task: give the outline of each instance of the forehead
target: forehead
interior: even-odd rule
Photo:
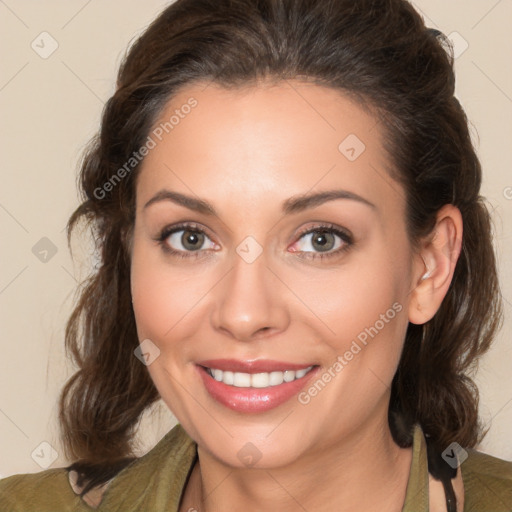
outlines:
[[[265,84],[228,90],[214,83],[196,84],[182,89],[166,104],[149,135],[155,143],[142,164],[137,184],[137,202],[139,206],[162,188],[173,189],[184,193],[211,198],[213,202],[227,199],[242,206],[251,201],[267,208],[275,201],[316,189],[323,190],[342,187],[362,196],[375,203],[392,201],[399,207],[400,186],[387,174],[388,159],[382,145],[382,128],[377,119],[338,90],[296,80],[288,80],[271,85]]]

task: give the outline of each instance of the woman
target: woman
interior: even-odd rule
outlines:
[[[116,91],[105,107],[101,130],[86,154],[80,175],[84,201],[68,221],[68,237],[79,219],[90,221],[101,256],[100,265],[85,287],[67,326],[66,340],[79,369],[62,390],[60,420],[71,466],[31,475],[16,475],[0,482],[1,510],[140,510],[209,511],[229,510],[512,511],[512,463],[473,451],[485,432],[478,418],[478,394],[468,372],[489,346],[500,323],[501,307],[489,214],[479,193],[482,171],[469,137],[466,117],[454,94],[453,62],[441,33],[427,29],[411,5],[403,0],[320,1],[304,0],[178,0],[162,13],[132,47],[120,69]],[[147,455],[135,459],[130,445],[142,412],[161,397],[180,422]]]

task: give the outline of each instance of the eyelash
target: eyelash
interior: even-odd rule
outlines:
[[[297,236],[297,241],[307,234],[323,231],[337,235],[345,244],[333,252],[319,253],[305,252],[297,251],[297,254],[301,254],[301,258],[313,260],[325,260],[323,259],[339,256],[352,248],[355,243],[351,234],[331,224],[320,224],[301,231]],[[175,226],[164,228],[154,240],[160,245],[163,251],[173,257],[183,258],[183,259],[204,257],[201,254],[204,250],[190,251],[180,251],[170,248],[166,241],[169,236],[177,232],[187,230],[197,233],[204,234],[211,239],[208,234],[195,223],[183,223]]]

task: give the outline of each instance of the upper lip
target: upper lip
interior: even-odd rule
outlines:
[[[264,373],[275,371],[298,370],[307,368],[315,365],[311,363],[305,363],[301,364],[271,360],[259,359],[261,360],[249,360],[247,361],[231,359],[214,359],[196,362],[198,365],[209,368],[219,369],[219,370],[236,372],[253,374],[256,373]]]

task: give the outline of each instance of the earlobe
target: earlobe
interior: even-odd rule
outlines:
[[[438,213],[433,235],[423,242],[420,252],[417,256],[417,261],[414,275],[413,288],[409,305],[409,322],[416,324],[424,324],[435,315],[448,291],[461,250],[463,225],[462,216],[458,208],[450,204],[442,207]]]

